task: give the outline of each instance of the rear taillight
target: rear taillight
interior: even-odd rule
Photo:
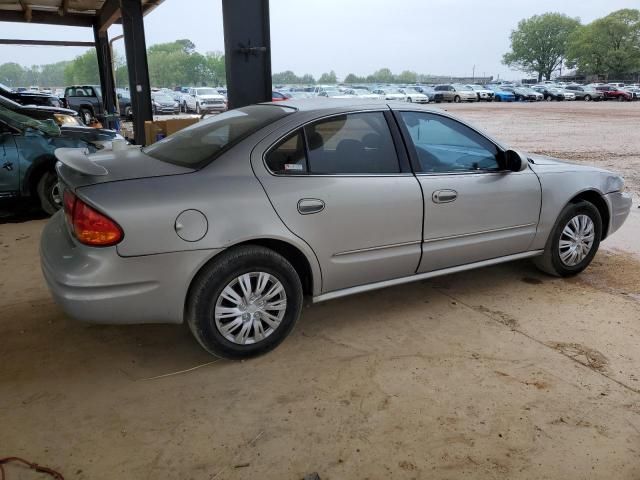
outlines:
[[[121,241],[123,237],[123,232],[119,225],[109,218],[91,207],[81,200],[76,197],[71,191],[65,189],[63,200],[65,214],[68,222],[75,236],[81,243],[92,246],[109,246],[114,245]]]

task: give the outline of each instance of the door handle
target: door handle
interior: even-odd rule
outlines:
[[[318,213],[324,210],[325,206],[324,200],[317,199],[299,199],[297,206],[298,212],[303,215]]]
[[[432,199],[434,203],[447,203],[452,202],[456,200],[458,195],[455,190],[447,189],[439,190],[432,193]]]

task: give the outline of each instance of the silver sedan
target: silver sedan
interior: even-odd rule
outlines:
[[[206,120],[142,149],[134,147],[86,155],[81,149],[59,149],[57,171],[64,194],[64,209],[50,220],[42,236],[41,252],[43,272],[54,298],[71,317],[95,323],[187,323],[196,339],[210,353],[229,358],[242,358],[270,351],[285,338],[299,318],[305,294],[315,302],[518,259],[532,258],[543,271],[556,276],[576,275],[589,265],[602,241],[618,229],[627,217],[632,202],[620,176],[605,170],[567,163],[539,155],[519,153],[444,112],[410,104],[314,99],[255,105],[230,111]]]

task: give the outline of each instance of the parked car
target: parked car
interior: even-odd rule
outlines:
[[[89,125],[92,119],[95,118],[101,122],[104,122],[105,114],[102,97],[101,87],[96,85],[76,85],[65,88],[64,98],[66,107],[75,111],[79,114],[82,121],[85,125]]]
[[[614,233],[628,216],[632,201],[621,177],[604,169],[566,163],[540,155],[519,153],[440,110],[409,104],[363,103],[355,100],[292,101],[248,106],[204,120],[147,147],[87,155],[80,149],[57,149],[56,155],[65,211],[52,217],[41,236],[41,260],[44,276],[54,298],[71,317],[95,323],[187,323],[198,342],[211,354],[238,359],[257,355],[275,348],[291,331],[301,313],[304,294],[315,302],[518,259],[533,258],[541,270],[560,277],[578,274],[590,264],[602,240]]]
[[[591,86],[573,85],[569,85],[564,88],[567,90],[573,92],[577,100],[592,101],[599,101],[604,98],[604,94],[596,89],[596,88]]]
[[[537,101],[542,95],[534,90],[526,89],[522,87],[504,86],[499,87],[504,91],[513,93],[515,97],[515,101]]]
[[[426,104],[429,103],[430,99],[428,95],[418,90],[414,87],[405,87],[400,89],[406,96],[406,101],[410,103]]]
[[[61,206],[61,196],[54,167],[56,162],[54,152],[59,147],[72,147],[95,152],[100,148],[104,148],[115,138],[120,138],[114,131],[77,126],[65,126],[61,128],[52,120],[40,121],[4,106],[0,103],[0,142],[1,146],[0,167],[0,198],[16,198],[26,201],[36,200],[47,214],[54,214]]]
[[[341,91],[337,89],[326,89],[318,93],[317,97],[321,97],[339,99],[351,98],[354,96],[349,94],[345,91]]]
[[[437,91],[436,91],[434,87],[430,86],[420,86],[419,88],[421,89],[422,93],[423,93],[429,97],[430,101],[437,103],[441,103],[443,101],[444,97],[443,92]]]
[[[494,93],[494,100],[501,102],[511,102],[515,101],[515,96],[512,92],[504,90],[501,86],[493,84],[488,84],[490,85],[486,85],[486,88],[492,90]]]
[[[610,85],[604,85],[595,87],[597,91],[604,93],[604,98],[608,100],[611,99],[621,101],[630,101],[633,99],[633,95],[629,92],[618,87]]]
[[[277,91],[273,90],[275,91],[272,91],[272,101],[274,102],[287,100],[287,99],[291,97],[287,94]]]
[[[201,113],[222,112],[227,110],[227,103],[225,97],[219,93],[216,89],[209,87],[200,87],[196,88],[190,88],[188,93],[196,100],[196,113],[201,114]]]
[[[443,101],[458,103],[464,101],[474,102],[478,100],[477,93],[472,89],[464,85],[437,85],[434,91],[443,93]]]
[[[130,95],[128,90],[122,90],[120,91],[116,91],[117,99],[118,110],[121,117],[128,119],[133,119],[133,113],[131,99]]]
[[[164,114],[176,114],[180,113],[180,104],[167,94],[163,92],[152,92],[151,94],[153,114],[155,115]]]
[[[544,95],[544,100],[549,101],[563,101],[565,96],[562,90],[558,88],[550,86],[549,84],[544,84],[542,85],[534,85],[532,88],[536,91]]]
[[[21,105],[9,99],[0,96],[0,106],[14,112],[40,121],[53,120],[59,126],[67,125],[72,126],[77,126],[81,125],[78,115],[75,111],[63,108],[31,105]]]
[[[348,89],[343,93],[351,96],[366,100],[384,100],[384,95],[374,93],[368,90],[356,88]]]
[[[627,86],[623,89],[632,94],[632,100],[639,100],[640,98],[640,87],[634,86]]]
[[[61,107],[63,106],[59,98],[52,95],[33,92],[30,92],[25,89],[21,91],[15,91],[9,87],[0,83],[0,95],[22,105],[35,105],[42,106]]]
[[[479,101],[485,101],[490,102],[494,100],[494,95],[495,95],[493,91],[484,87],[480,85],[474,84],[467,85],[467,87],[476,92],[477,97]]]
[[[403,92],[397,88],[393,87],[380,87],[373,90],[373,93],[382,96],[385,100],[406,101],[408,96]]]
[[[564,88],[559,88],[560,92],[561,91],[564,96],[564,100],[569,101],[575,101],[577,97],[576,96],[574,91],[568,90]]]

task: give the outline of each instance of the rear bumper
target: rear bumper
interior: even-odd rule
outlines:
[[[134,257],[122,257],[118,255],[116,247],[99,248],[87,247],[76,242],[68,232],[63,213],[59,212],[46,225],[41,238],[41,265],[44,277],[54,299],[71,318],[92,323],[117,324],[166,323],[182,323],[186,297],[189,286],[195,274],[205,262],[222,250],[200,250]]]
[[[620,228],[627,218],[630,212],[632,204],[632,199],[631,194],[624,192],[616,192],[603,195],[609,207],[609,210],[611,214],[607,236],[609,236]]]

